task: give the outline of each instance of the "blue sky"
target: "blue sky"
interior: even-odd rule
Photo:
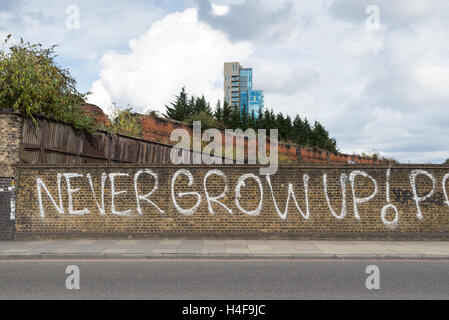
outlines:
[[[449,89],[449,2],[442,0],[319,0],[311,1],[263,0],[101,1],[2,0],[0,4],[0,38],[12,33],[14,38],[50,45],[57,44],[58,63],[75,75],[80,90],[93,92],[88,101],[99,104],[107,113],[112,101],[124,106],[131,104],[136,111],[155,110],[164,111],[164,107],[184,85],[189,93],[206,96],[214,106],[218,98],[223,100],[222,75],[224,61],[240,61],[244,67],[253,67],[254,87],[264,90],[266,106],[290,115],[300,114],[312,121],[316,119],[323,123],[337,140],[340,150],[347,153],[376,152],[403,162],[440,163],[449,157]],[[73,22],[73,11],[65,11],[75,6],[79,14],[79,28],[67,28],[67,22]]]

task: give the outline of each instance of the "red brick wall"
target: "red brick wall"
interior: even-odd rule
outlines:
[[[388,161],[376,159],[368,159],[357,156],[342,154],[337,154],[315,148],[304,147],[293,144],[289,144],[280,142],[278,149],[279,156],[281,163],[290,164],[311,163],[322,164],[331,163],[336,164],[343,163],[341,164],[349,163],[371,165],[373,164],[378,165],[389,164]],[[174,144],[170,139],[170,135],[172,131],[179,128],[186,130],[192,135],[192,127],[184,123],[163,118],[159,118],[154,116],[141,115],[142,135],[142,139],[168,144]],[[110,121],[100,108],[94,105],[85,103],[84,106],[87,111],[93,115],[97,122],[106,126],[110,126]],[[249,147],[246,139],[244,143],[245,151]],[[269,150],[269,141],[267,141],[267,150]]]
[[[323,150],[313,148],[298,146],[293,144],[279,143],[278,151],[280,158],[283,162],[289,162],[298,164],[303,163],[309,163],[324,164],[328,163],[339,164],[339,163],[346,164],[350,163],[372,165],[382,165],[389,164],[388,161],[376,159],[368,159],[357,156],[342,154],[336,154]],[[141,122],[143,129],[143,139],[160,142],[168,144],[174,144],[170,140],[170,133],[175,129],[179,128],[187,130],[192,136],[192,127],[180,122],[173,121],[166,119],[161,119],[150,116],[143,116]],[[245,150],[247,149],[248,145],[247,141],[245,139]],[[267,150],[269,150],[269,142],[267,139]],[[222,139],[224,142],[224,137]]]

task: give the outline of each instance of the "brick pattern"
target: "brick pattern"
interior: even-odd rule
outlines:
[[[14,187],[14,180],[11,178],[0,178],[0,239],[3,240],[8,239],[12,239],[14,232],[14,220],[11,220],[11,200],[15,201],[14,200],[15,195],[13,185]]]
[[[324,150],[314,148],[299,146],[293,144],[279,143],[278,149],[279,157],[281,163],[288,164],[312,163],[319,164],[347,164],[380,165],[388,165],[390,161],[378,159],[369,159],[354,155],[338,154]],[[185,129],[192,137],[193,133],[192,127],[180,122],[163,119],[148,115],[142,115],[141,119],[141,123],[143,130],[143,139],[168,144],[174,144],[170,139],[170,134],[175,129]],[[245,140],[245,150],[247,150],[248,144]],[[269,141],[267,141],[267,150],[269,150]],[[223,133],[222,141],[226,140]]]
[[[195,166],[102,166],[82,167],[19,167],[18,172],[18,183],[16,225],[16,235],[32,237],[71,236],[92,236],[117,235],[150,236],[154,235],[202,237],[212,235],[216,237],[314,237],[342,237],[346,239],[377,237],[383,238],[416,236],[420,237],[449,238],[449,207],[445,200],[442,185],[443,176],[449,172],[449,166],[416,167],[405,165],[392,168],[390,182],[390,201],[398,208],[399,222],[395,229],[387,228],[381,220],[381,209],[387,204],[386,189],[386,167],[340,166],[296,166],[280,167],[276,175],[271,177],[273,192],[280,210],[284,212],[287,196],[288,184],[292,183],[296,198],[302,211],[306,213],[305,190],[303,183],[303,174],[309,175],[308,189],[310,213],[309,219],[302,217],[291,198],[286,219],[281,219],[276,211],[269,186],[264,176],[260,176],[257,166],[227,166],[217,167]],[[348,180],[346,190],[347,214],[343,219],[338,219],[331,214],[323,189],[323,174],[327,174],[328,194],[333,208],[338,216],[341,211],[342,196],[339,181],[341,173],[348,175],[355,170],[363,170],[377,180],[378,192],[373,199],[358,205],[359,220],[355,218],[351,184]],[[260,178],[263,192],[262,211],[256,216],[245,215],[236,205],[236,188],[239,178],[250,173]],[[80,173],[84,177],[71,179],[71,189],[80,189],[73,194],[74,210],[89,209],[90,213],[83,215],[72,215],[68,213],[68,195],[64,176],[61,185],[64,214],[58,213],[46,193],[42,190],[45,218],[40,216],[36,186],[36,178],[41,178],[58,204],[57,173]],[[142,215],[138,214],[136,208],[136,198],[133,179],[136,172],[144,167],[152,170],[158,175],[158,188],[149,198],[166,213],[161,213],[151,204],[141,199]],[[412,196],[409,172],[418,168],[429,171],[436,180],[434,195],[421,203],[422,221],[417,216],[417,208]],[[97,201],[101,204],[101,173],[127,173],[129,177],[116,177],[115,182],[115,192],[128,191],[115,197],[115,211],[132,210],[130,217],[111,214],[111,182],[107,180],[105,186],[105,215],[100,214],[86,176],[91,174]],[[249,178],[241,189],[240,205],[247,211],[255,210],[259,206],[260,192],[256,180]],[[187,176],[181,174],[176,180],[174,191],[179,206],[186,209],[193,207],[198,199],[195,195],[176,196],[180,192],[198,192],[202,198],[198,209],[190,215],[183,215],[175,207],[171,193],[172,176],[182,167],[192,173],[193,181],[190,187]],[[208,178],[206,186],[210,196],[219,196],[227,186],[228,191],[223,199],[218,200],[233,210],[232,215],[218,204],[212,203],[215,214],[209,212],[203,185],[205,174],[213,169],[221,170],[226,176],[226,183],[221,176],[212,175]],[[353,184],[357,199],[367,197],[374,191],[373,183],[368,177],[358,176]],[[143,173],[138,179],[138,190],[141,195],[151,192],[154,186],[154,178]],[[432,180],[422,174],[416,178],[418,196],[424,196],[432,190]],[[394,210],[388,209],[385,218],[389,221],[394,220]],[[448,189],[449,180],[445,183]]]
[[[112,126],[111,121],[110,121],[108,116],[105,114],[101,108],[95,105],[87,103],[83,103],[82,106],[86,112],[92,116],[95,120],[98,125],[102,125],[106,127],[108,127]]]
[[[0,177],[14,177],[14,166],[18,163],[22,131],[22,118],[18,114],[12,113],[2,112],[0,115]]]

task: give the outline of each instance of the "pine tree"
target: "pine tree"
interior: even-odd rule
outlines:
[[[233,108],[231,113],[230,118],[229,127],[233,129],[241,128],[241,113],[239,109],[240,108]]]
[[[293,141],[301,145],[304,145],[305,143],[305,136],[306,136],[304,123],[303,122],[299,115],[296,115],[292,125],[293,129]]]
[[[218,100],[215,111],[214,116],[214,118],[218,121],[223,123],[223,109],[222,111],[220,100]]]
[[[229,106],[228,102],[225,101],[223,105],[223,111],[222,115],[223,123],[226,125],[224,126],[230,127],[231,121],[232,108],[233,107]]]
[[[190,99],[187,104],[186,111],[187,117],[188,117],[192,116],[195,112],[195,97],[192,95]]]
[[[253,109],[252,111],[248,118],[248,126],[246,127],[251,128],[252,128],[257,131],[257,127],[255,113]]]
[[[283,130],[285,135],[285,139],[291,141],[293,140],[292,124],[291,117],[288,115],[287,115],[284,120],[284,123],[282,129]]]
[[[199,98],[192,95],[189,100],[184,86],[180,93],[171,104],[171,106],[166,106],[166,117],[177,120],[191,123],[196,120],[200,120],[205,123],[205,128],[229,128],[246,130],[247,128],[260,129],[279,129],[279,139],[295,142],[300,145],[316,147],[334,152],[338,152],[336,140],[330,137],[328,132],[323,125],[317,121],[311,126],[307,118],[301,119],[300,115],[296,115],[293,121],[289,115],[285,116],[280,112],[275,115],[273,109],[260,108],[257,118],[253,110],[250,114],[245,106],[242,108],[231,106],[225,101],[222,107],[219,99],[214,112],[203,95]]]
[[[196,98],[194,109],[194,114],[201,113],[203,112],[209,115],[212,115],[212,111],[208,102],[207,103],[203,94],[201,98]]]
[[[303,123],[304,125],[304,145],[309,146],[313,146],[313,136],[312,129],[309,122],[307,118],[305,118]]]
[[[245,131],[248,126],[248,113],[246,105],[244,105],[241,111],[240,122],[240,123],[239,127],[243,129]]]
[[[285,140],[285,133],[284,124],[285,120],[283,114],[279,112],[276,116],[275,119],[274,124],[277,129],[278,127],[279,133],[279,137],[281,140]]]
[[[336,143],[335,139],[331,139],[329,136],[329,132],[317,121],[315,121],[314,127],[312,132],[314,140],[314,144],[319,148],[328,150],[333,151],[337,151],[336,147]]]
[[[186,119],[188,115],[186,111],[188,103],[187,102],[187,95],[185,91],[185,88],[183,86],[180,93],[176,98],[175,102],[171,103],[172,107],[170,107],[166,105],[166,113],[163,115],[166,117],[175,120],[182,121]]]
[[[258,116],[256,120],[256,128],[259,129],[263,129],[264,117],[264,113],[262,109],[262,107],[260,107],[259,110]]]

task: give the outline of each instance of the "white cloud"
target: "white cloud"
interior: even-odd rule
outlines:
[[[104,112],[109,114],[110,108],[111,107],[113,102],[110,95],[104,87],[102,81],[100,80],[96,80],[92,85],[91,92],[92,92],[96,93],[89,96],[88,97],[88,102],[92,104],[94,104],[98,106],[102,106],[102,108]]]
[[[251,45],[247,42],[231,43],[224,33],[213,29],[204,23],[198,21],[196,9],[191,8],[181,12],[172,13],[153,23],[147,32],[135,39],[129,41],[130,52],[122,53],[111,51],[105,54],[101,60],[101,67],[100,78],[92,88],[93,94],[89,101],[102,101],[106,102],[104,90],[108,93],[110,100],[123,104],[131,104],[138,111],[149,109],[165,112],[165,105],[176,96],[184,85],[188,93],[198,96],[204,94],[207,100],[213,103],[223,97],[222,79],[223,75],[223,61],[244,60],[251,55],[252,51]],[[100,105],[103,109],[108,106]]]
[[[341,150],[350,153],[354,151],[375,152],[403,161],[440,162],[449,157],[447,138],[449,134],[449,92],[446,87],[449,82],[449,2],[445,0],[329,0],[306,1],[286,0],[197,0],[163,1],[113,0],[106,3],[76,0],[80,10],[81,30],[65,29],[65,2],[55,3],[46,0],[0,2],[0,36],[13,33],[16,37],[46,45],[57,44],[58,61],[76,77],[84,90],[90,88],[94,93],[88,100],[103,107],[106,112],[112,101],[134,105],[139,112],[149,108],[162,111],[184,85],[189,93],[204,95],[213,104],[223,97],[223,61],[240,61],[244,67],[253,67],[254,88],[264,90],[266,106],[291,115],[299,114],[312,122],[317,118],[336,139]],[[370,32],[365,28],[366,6],[371,4],[379,6],[381,30]],[[199,10],[184,9],[195,5]]]
[[[229,6],[225,5],[222,5],[212,4],[212,11],[211,13],[215,16],[221,16],[226,15],[229,11]]]

